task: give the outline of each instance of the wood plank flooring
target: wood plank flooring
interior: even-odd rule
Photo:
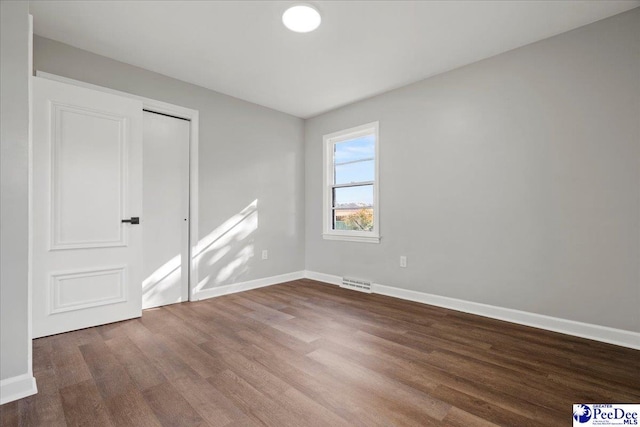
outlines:
[[[383,296],[363,294],[308,280],[302,280],[198,302],[178,304],[145,311],[142,318],[34,340],[34,371],[40,393],[0,407],[1,426],[385,426],[571,426],[572,403],[640,403],[640,351],[633,350]]]

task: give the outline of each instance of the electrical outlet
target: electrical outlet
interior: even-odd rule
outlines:
[[[263,250],[262,253],[262,260],[267,260],[268,258],[268,250]]]
[[[405,256],[400,256],[400,267],[405,268],[407,267],[407,257]]]

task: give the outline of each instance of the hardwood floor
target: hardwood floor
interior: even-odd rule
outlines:
[[[308,280],[302,280],[198,302],[178,304],[145,311],[142,318],[34,340],[34,371],[40,393],[0,407],[2,426],[53,426],[76,425],[99,426],[426,426],[431,425],[468,426],[571,426],[572,403],[640,403],[640,351],[633,350],[383,296],[363,294]]]

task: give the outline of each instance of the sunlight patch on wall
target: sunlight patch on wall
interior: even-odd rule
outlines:
[[[176,284],[180,287],[181,276],[181,272],[180,268],[182,259],[180,254],[178,254],[153,272],[153,273],[143,280],[142,285],[142,290],[143,296],[142,307],[145,308],[156,306],[160,303],[166,303],[166,301],[161,297],[163,293],[168,292]],[[179,302],[181,296],[178,296],[176,300],[170,302]],[[160,298],[158,301],[156,297]]]
[[[211,282],[218,284],[246,270],[248,261],[254,256],[254,245],[246,241],[249,236],[258,229],[258,199],[256,199],[238,213],[231,217],[199,241],[195,248],[193,256],[197,269],[202,264],[212,268],[219,264],[218,274],[213,280],[210,273],[200,281],[195,288],[196,292],[205,288]],[[230,261],[225,261],[229,256],[233,256]],[[240,248],[234,252],[234,248],[239,246]]]
[[[235,273],[243,268],[254,255],[254,247],[252,244],[246,246],[238,252],[234,260],[233,260],[223,267],[221,269],[216,278],[216,283],[220,283],[228,279]]]

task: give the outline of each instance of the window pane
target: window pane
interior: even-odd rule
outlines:
[[[367,135],[365,136],[340,142],[334,145],[334,160],[335,164],[339,164],[352,161],[366,159],[371,159],[375,157],[375,139],[374,135]]]
[[[373,185],[364,185],[366,186],[346,187],[333,189],[333,224],[335,230],[348,230],[369,231],[373,230]]]
[[[340,142],[334,145],[334,184],[340,184],[371,181],[375,180],[375,163],[374,159],[375,155],[375,139],[374,135],[367,135],[365,136],[356,138]]]
[[[340,165],[336,165],[334,170],[335,184],[343,184],[368,181],[374,181],[375,178],[374,169],[375,164],[373,159],[369,160],[358,161],[354,163],[349,163]]]
[[[334,209],[334,230],[340,230],[365,231],[373,231],[374,216],[373,207],[368,208],[354,209]]]

